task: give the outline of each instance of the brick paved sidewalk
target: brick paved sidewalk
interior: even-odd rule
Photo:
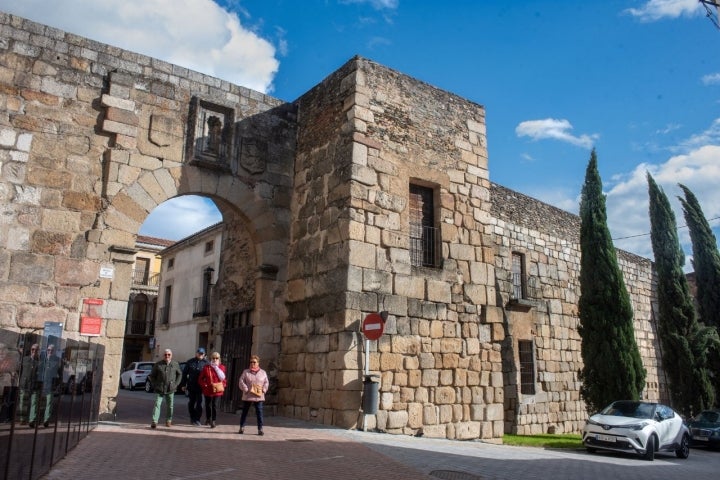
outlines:
[[[119,403],[117,422],[103,422],[52,468],[42,480],[95,480],[136,479],[171,480],[212,478],[217,479],[277,479],[310,480],[344,478],[349,479],[417,480],[431,477],[387,457],[351,439],[332,433],[332,428],[280,417],[265,417],[265,435],[258,437],[252,410],[243,436],[238,434],[239,415],[219,413],[217,428],[190,426],[185,400],[181,398],[177,399],[172,427],[167,428],[163,416],[156,430],[150,428],[151,395],[140,392],[121,392],[123,396]]]
[[[182,425],[166,428],[163,424],[153,431],[145,424],[101,425],[87,437],[43,478],[56,480],[171,479],[175,480],[195,478],[232,479],[282,479],[309,480],[343,478],[356,479],[414,480],[430,477],[386,457],[358,443],[343,439],[318,429],[278,425],[279,418],[268,418],[263,437],[256,436],[254,426],[245,429],[246,435],[237,434],[237,425],[220,425],[215,429]]]

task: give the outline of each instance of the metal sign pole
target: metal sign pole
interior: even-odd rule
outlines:
[[[370,350],[370,341],[366,337],[365,344],[365,374],[364,378],[367,379],[369,374]],[[366,432],[367,428],[366,421],[367,415],[363,410],[363,431]]]

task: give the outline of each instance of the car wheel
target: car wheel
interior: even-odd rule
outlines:
[[[135,390],[135,386],[132,381],[133,380],[130,380],[129,384],[129,388],[132,392],[133,391]]]
[[[119,387],[120,389],[124,389],[125,387],[123,383],[122,379],[120,379],[120,383]]]
[[[145,392],[150,393],[152,392],[151,383],[148,381],[145,382],[145,386],[144,388]]]
[[[675,451],[677,458],[684,459],[688,458],[690,449],[689,444],[689,440],[687,435],[683,435],[679,448]]]
[[[648,439],[646,447],[646,451],[643,457],[645,460],[652,461],[654,460],[655,450],[655,436],[651,435]]]

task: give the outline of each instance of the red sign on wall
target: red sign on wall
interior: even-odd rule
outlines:
[[[101,312],[103,303],[104,303],[102,299],[96,299],[88,298],[83,300],[83,304],[80,322],[80,335],[87,336],[100,336],[102,327],[102,317]]]

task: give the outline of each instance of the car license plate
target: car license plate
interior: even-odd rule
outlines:
[[[708,442],[709,438],[708,436],[695,436],[694,435],[693,440],[700,441]]]
[[[615,442],[616,440],[614,436],[610,436],[606,435],[596,434],[595,439],[597,440],[595,441],[611,442]]]

